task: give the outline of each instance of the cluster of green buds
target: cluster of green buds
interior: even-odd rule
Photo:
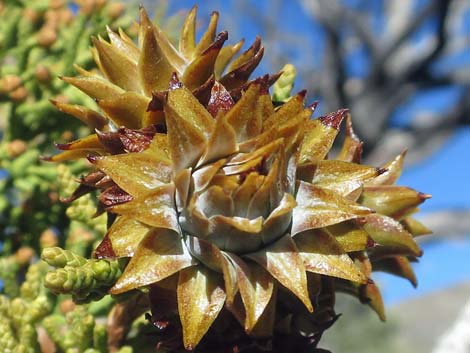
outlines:
[[[51,247],[44,250],[41,257],[46,263],[57,268],[55,271],[49,272],[45,278],[44,285],[56,294],[72,294],[73,301],[77,303],[84,303],[93,300],[101,299],[107,293],[109,289],[116,281],[122,273],[121,266],[118,260],[109,261],[104,259],[98,260],[93,259],[88,260],[70,251],[62,249],[58,247]]]
[[[5,1],[0,8],[0,118],[4,135],[4,141],[11,141],[18,138],[29,139],[41,133],[44,135],[44,145],[60,138],[64,131],[73,128],[68,124],[64,124],[63,113],[59,112],[50,104],[49,99],[60,100],[66,100],[88,105],[93,104],[73,90],[67,90],[63,82],[57,78],[59,74],[72,73],[74,69],[73,63],[88,69],[93,67],[92,55],[88,49],[90,42],[90,36],[105,32],[107,25],[114,28],[121,27],[127,28],[131,25],[133,16],[125,14],[123,3],[109,3],[105,0],[86,0],[76,1],[74,5],[79,7],[76,14],[72,11],[71,2],[63,0],[27,0],[25,1]]]
[[[39,236],[40,249],[44,249],[43,256],[48,262],[38,261],[35,250],[29,247],[22,246],[12,255],[0,257],[0,353],[49,353],[53,352],[76,353],[133,353],[132,348],[113,341],[112,350],[108,348],[108,330],[119,330],[123,324],[116,313],[122,305],[109,296],[99,301],[98,292],[105,293],[109,283],[114,283],[120,271],[117,261],[109,262],[105,260],[93,261],[88,260],[67,250],[57,250],[58,240],[52,229],[48,229]],[[50,265],[61,267],[54,272],[66,272],[69,277],[67,281],[62,282],[62,288],[72,287],[84,296],[86,284],[90,300],[93,292],[93,304],[76,306],[69,295],[57,297],[46,287],[54,276]],[[66,245],[84,252],[82,233],[67,236]],[[126,322],[125,326],[130,330],[133,318],[130,323]],[[77,284],[77,275],[83,280]],[[75,220],[77,227],[84,225]],[[76,273],[68,269],[75,267]],[[71,296],[77,301],[76,296]]]
[[[48,266],[44,263],[38,262],[28,267],[27,263],[31,262],[32,249],[23,248],[10,258],[2,258],[0,261],[0,273],[4,279],[4,294],[0,296],[0,351],[18,353],[22,352],[29,353],[33,353],[40,352],[40,347],[36,325],[43,319],[52,312],[56,299],[42,286],[42,279],[48,270]],[[3,276],[5,271],[9,271],[16,276],[25,271],[25,267],[28,268],[25,277],[23,284],[19,287],[14,283],[14,279]]]

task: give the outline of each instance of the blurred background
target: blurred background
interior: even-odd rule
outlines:
[[[206,26],[211,10],[220,11],[220,30],[228,29],[231,43],[245,37],[247,48],[257,34],[262,37],[266,53],[257,74],[279,71],[285,63],[293,63],[299,73],[294,90],[307,89],[309,101],[319,100],[319,114],[345,107],[351,110],[356,132],[365,143],[365,162],[378,166],[408,148],[405,171],[399,182],[434,196],[423,205],[418,218],[434,231],[433,235],[420,239],[425,255],[415,267],[419,287],[385,274],[378,274],[374,278],[381,286],[387,311],[387,323],[381,323],[373,312],[345,296],[338,299],[338,311],[344,313],[337,324],[325,334],[322,346],[338,353],[394,352],[411,353],[451,353],[470,352],[470,86],[470,0],[252,0],[205,1],[198,3],[200,27]],[[167,13],[181,16],[194,5],[194,1],[171,0]],[[155,10],[155,1],[145,1],[145,6]]]

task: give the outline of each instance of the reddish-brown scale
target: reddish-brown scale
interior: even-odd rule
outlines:
[[[113,249],[111,241],[109,238],[108,234],[106,234],[103,239],[99,245],[95,250],[93,254],[93,257],[98,259],[107,258],[113,258],[117,257]]]
[[[254,82],[258,81],[260,85],[260,92],[259,90],[260,95],[269,95],[269,86],[270,88],[269,81],[269,76],[267,73],[266,75],[260,78],[259,78]]]
[[[101,203],[106,207],[110,207],[115,206],[119,204],[125,203],[133,200],[133,197],[129,194],[116,185],[107,188],[100,194],[98,198]]]
[[[303,101],[305,99],[307,92],[307,91],[308,90],[304,89],[300,91],[295,95],[295,98]]]
[[[95,187],[97,183],[103,179],[106,175],[106,174],[100,171],[95,171],[79,178],[78,182],[83,185],[91,186]]]
[[[213,43],[202,52],[202,54],[203,56],[208,54],[210,51],[215,50],[220,50],[223,46],[225,42],[228,38],[228,32],[226,31],[221,31],[216,37]]]
[[[152,111],[152,112],[159,111],[163,111],[164,101],[165,103],[166,97],[166,92],[152,92],[152,98],[148,106],[147,107],[147,112]]]
[[[312,112],[313,113],[316,109],[319,103],[320,102],[316,101],[314,102],[306,107],[308,108],[306,109],[310,109]],[[304,90],[305,92],[306,94],[306,90]],[[305,98],[305,93],[304,96]]]
[[[386,168],[376,168],[377,176],[381,175],[382,174],[383,174],[389,170]]]
[[[337,130],[338,130],[342,122],[349,110],[347,109],[341,109],[337,111],[330,113],[327,115],[319,118],[321,123],[326,126],[331,127]]]
[[[106,175],[99,181],[95,184],[96,187],[100,189],[104,189],[110,187],[110,186],[114,185],[114,183],[111,178],[107,175]]]
[[[61,150],[69,150],[72,144],[73,143],[54,143],[55,147]]]
[[[220,111],[225,112],[229,111],[233,107],[235,103],[230,94],[225,88],[225,87],[218,82],[215,82],[212,88],[209,101],[207,106],[207,110],[211,113],[211,115],[215,118]]]
[[[249,77],[258,65],[262,58],[264,53],[264,48],[260,47],[256,54],[251,58],[244,64],[239,67],[221,78],[221,83],[230,90],[237,88],[247,81]]]
[[[161,133],[166,134],[167,132],[167,128],[166,123],[159,123],[155,125],[156,127],[156,129],[157,133]]]
[[[119,128],[118,133],[123,146],[126,151],[131,152],[140,152],[146,149],[150,144],[157,131],[156,127],[153,124],[147,127],[140,130],[135,130],[124,127]]]
[[[91,192],[95,190],[95,187],[86,185],[79,185],[71,195],[67,197],[62,197],[61,196],[60,201],[64,203],[68,203],[72,202],[76,200],[82,196]]]
[[[212,74],[207,81],[202,85],[196,88],[192,91],[192,93],[198,100],[202,105],[207,106],[211,96],[211,91],[213,86],[215,82],[215,78]]]
[[[89,162],[93,164],[98,160],[98,156],[94,155],[89,155],[86,157]]]
[[[183,86],[183,83],[180,81],[176,72],[173,72],[171,79],[169,83],[169,90],[173,90],[184,87]]]
[[[366,247],[369,248],[373,248],[377,246],[378,246],[378,242],[377,244],[371,237],[368,237],[367,240]]]
[[[433,198],[432,197],[432,195],[423,193],[421,192],[419,192],[418,195],[419,198],[423,201],[427,199]]]
[[[258,35],[257,35],[253,43],[242,55],[244,55],[251,51],[256,52],[257,52],[260,50],[261,46],[261,37]]]
[[[255,80],[250,80],[250,81],[243,84],[242,86],[235,89],[230,89],[230,93],[235,102],[236,102],[241,98],[242,92],[246,91],[246,90],[249,86],[255,82]],[[267,75],[269,76],[267,84],[270,87],[278,80],[282,73],[282,71],[279,72],[273,75]]]
[[[95,130],[99,140],[105,151],[111,154],[120,154],[125,152],[125,149],[118,132],[104,132],[97,130]]]

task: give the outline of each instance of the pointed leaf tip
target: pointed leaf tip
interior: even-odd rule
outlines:
[[[338,130],[341,123],[349,111],[348,109],[340,109],[340,110],[330,113],[323,117],[319,118],[322,124],[326,126],[331,127],[337,130]]]

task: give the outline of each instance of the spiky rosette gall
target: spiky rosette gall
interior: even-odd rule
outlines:
[[[335,291],[347,291],[373,307],[383,320],[384,312],[379,290],[370,277],[373,269],[385,270],[416,282],[410,263],[423,254],[413,237],[429,231],[411,216],[428,196],[406,187],[394,185],[401,173],[404,153],[380,168],[360,164],[362,144],[354,132],[348,111],[343,109],[316,119],[311,118],[316,105],[306,106],[304,90],[276,107],[268,90],[276,77],[267,76],[251,81],[233,81],[239,74],[211,75],[218,62],[209,65],[211,73],[194,83],[173,56],[166,56],[160,30],[151,26],[142,11],[140,51],[135,75],[114,78],[121,64],[105,61],[102,46],[95,41],[96,53],[106,78],[84,77],[70,82],[85,91],[90,87],[101,95],[121,89],[108,106],[100,105],[105,115],[63,106],[95,128],[97,134],[61,147],[67,151],[51,159],[60,160],[86,155],[97,170],[81,179],[81,185],[71,200],[95,188],[101,189],[100,208],[116,217],[94,255],[99,258],[129,258],[129,262],[109,293],[116,294],[149,288],[153,322],[160,327],[167,327],[171,317],[177,317],[182,333],[182,346],[193,350],[206,336],[216,340],[227,326],[215,319],[230,315],[244,332],[244,339],[232,337],[236,347],[248,337],[254,340],[281,337],[302,337],[313,347],[323,331],[335,321],[334,298]],[[344,139],[339,154],[332,156],[331,149],[344,121]],[[191,38],[195,13],[193,9],[183,30],[183,38]],[[152,68],[163,56],[173,66]],[[200,55],[214,49],[211,35]],[[136,113],[135,96],[143,97],[141,109]],[[247,62],[252,62],[257,54],[249,48]],[[92,80],[92,85],[80,87],[78,83]],[[141,62],[154,63],[142,70]],[[153,44],[146,49],[147,36]]]

